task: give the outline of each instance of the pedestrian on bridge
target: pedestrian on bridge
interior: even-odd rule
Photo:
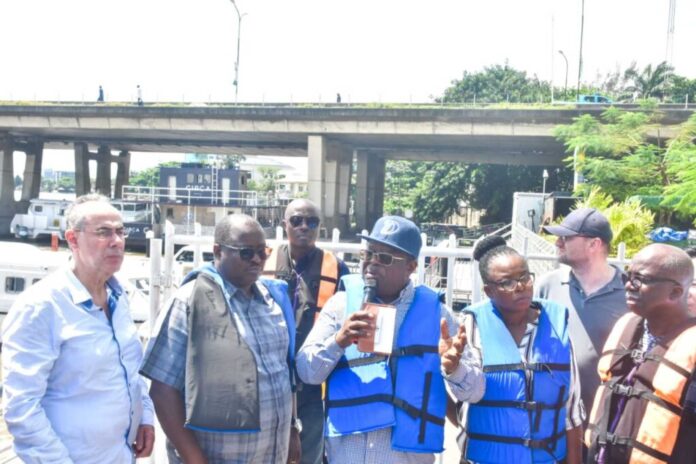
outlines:
[[[3,323],[2,363],[4,416],[18,457],[25,463],[80,463],[93,464],[112,463],[131,464],[135,458],[150,456],[154,442],[154,411],[144,380],[138,373],[142,355],[142,348],[129,311],[127,297],[115,274],[120,268],[124,257],[125,234],[121,214],[102,195],[90,194],[78,198],[66,213],[68,227],[64,235],[72,253],[71,267],[60,270],[38,282],[16,300]]]
[[[97,102],[102,103],[104,102],[104,91],[101,85],[99,85]]]
[[[142,90],[140,85],[138,84],[136,88],[137,101],[137,105],[139,106],[143,106],[144,104],[142,96]]]

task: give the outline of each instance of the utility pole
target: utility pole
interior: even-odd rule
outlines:
[[[235,104],[237,103],[238,99],[239,70],[240,52],[241,29],[241,25],[242,19],[246,14],[241,14],[236,4],[235,0],[230,0],[234,7],[236,13],[238,17],[237,42],[237,52],[236,59],[234,67],[235,75],[233,84],[235,87]]]
[[[580,36],[579,59],[578,78],[577,83],[576,98],[576,102],[579,98],[580,94],[580,85],[582,73],[583,61],[583,47],[584,25],[584,18],[585,4],[585,0],[582,0],[581,9],[581,23]]]

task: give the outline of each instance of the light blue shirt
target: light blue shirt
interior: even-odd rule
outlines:
[[[154,410],[144,380],[138,373],[142,355],[142,350],[122,287],[113,276],[106,284],[112,310],[110,323],[103,311],[92,303],[90,294],[70,269],[61,269],[34,285],[17,299],[4,321],[2,329],[2,363],[4,416],[10,433],[14,439],[14,449],[19,458],[26,463],[129,463],[134,461],[133,444],[139,425],[153,424]]]

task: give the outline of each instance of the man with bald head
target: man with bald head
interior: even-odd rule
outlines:
[[[124,258],[125,233],[121,216],[106,197],[96,194],[78,197],[67,211],[67,229],[65,235],[73,257],[70,265],[57,271],[34,285],[16,300],[3,324],[2,366],[4,415],[17,456],[25,463],[132,463],[136,457],[150,456],[154,441],[154,411],[145,383],[138,373],[142,351],[123,288],[114,275],[120,268]]]
[[[644,248],[634,257],[624,278],[627,303],[631,312],[619,319],[608,338],[597,368],[602,382],[596,394],[585,439],[589,448],[588,463],[608,463],[617,464],[639,462],[696,463],[693,442],[696,432],[696,319],[689,313],[687,303],[688,292],[694,276],[694,268],[690,258],[684,251],[670,245],[654,244]]]
[[[214,260],[189,274],[160,318],[158,332],[150,341],[141,372],[152,380],[151,393],[157,415],[168,438],[167,445],[170,463],[274,463],[299,462],[299,435],[293,427],[294,320],[284,281],[258,280],[269,253],[261,226],[250,216],[235,214],[226,217],[215,227]]]
[[[306,199],[295,199],[286,207],[283,224],[289,243],[280,245],[266,262],[265,273],[288,283],[288,293],[292,302],[297,326],[297,350],[303,344],[325,302],[336,292],[339,279],[349,273],[347,266],[331,252],[322,250],[316,246],[320,223],[321,214],[316,204]],[[324,410],[320,385],[305,384],[300,381],[298,385],[298,416],[301,424],[302,464],[321,464],[323,455],[323,438]]]

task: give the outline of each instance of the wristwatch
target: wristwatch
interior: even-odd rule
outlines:
[[[295,429],[299,433],[301,433],[303,428],[301,420],[298,418],[293,417],[291,420],[291,427]]]

